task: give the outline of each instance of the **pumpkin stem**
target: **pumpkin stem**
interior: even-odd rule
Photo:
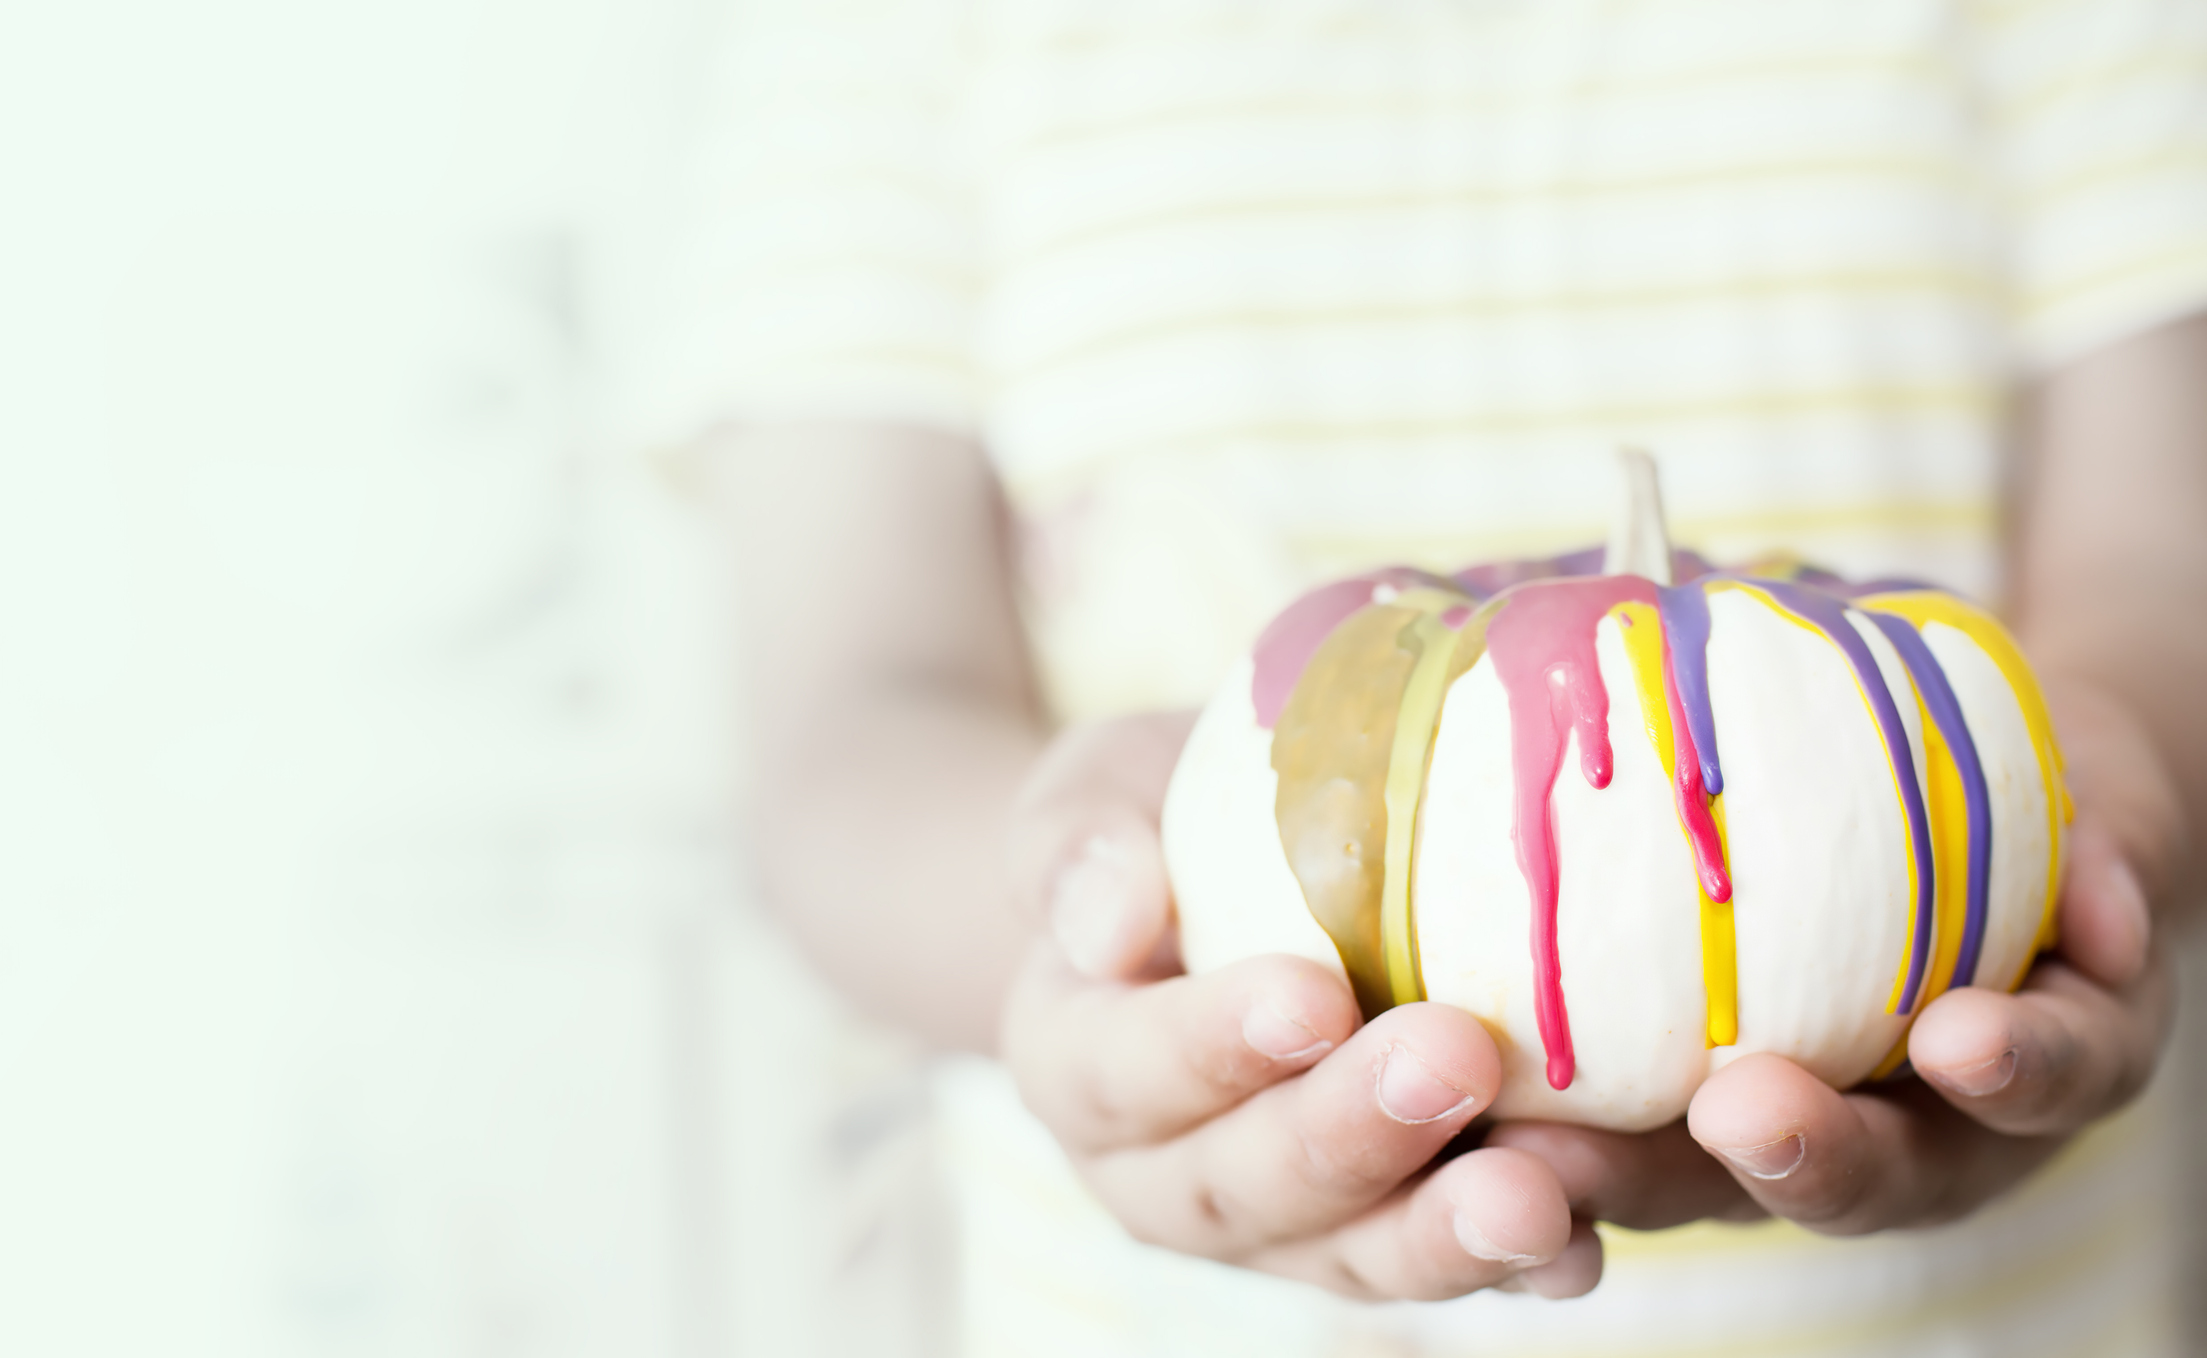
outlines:
[[[1604,575],[1635,574],[1664,587],[1672,584],[1671,551],[1666,532],[1656,465],[1652,457],[1642,449],[1625,447],[1618,449],[1621,492],[1601,571]]]

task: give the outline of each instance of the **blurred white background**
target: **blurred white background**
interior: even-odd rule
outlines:
[[[11,5],[0,22],[0,1354],[694,1355],[897,1349],[931,1299],[914,1275],[823,1321],[821,1298],[899,1246],[869,1177],[917,1181],[918,1083],[822,996],[810,1012],[761,1014],[746,979],[797,965],[741,901],[718,558],[708,511],[661,448],[686,409],[660,388],[687,171],[715,64],[716,12],[702,0],[392,0],[372,6],[234,1]]]

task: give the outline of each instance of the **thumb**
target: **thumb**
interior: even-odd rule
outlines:
[[[1149,967],[1169,944],[1170,898],[1157,830],[1134,819],[1115,820],[1077,836],[1051,877],[1046,897],[1050,929],[1062,953],[1077,971],[1096,980],[1130,979]]]
[[[2146,967],[2151,931],[2151,914],[2145,893],[2121,846],[2097,824],[2081,819],[2072,836],[2069,867],[2060,903],[2060,952],[2081,971],[2105,985],[2120,988],[2136,978]]]

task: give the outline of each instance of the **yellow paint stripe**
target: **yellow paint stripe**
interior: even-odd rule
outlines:
[[[2002,298],[2000,286],[1992,277],[1951,271],[1895,270],[1716,279],[1692,283],[1539,294],[1477,294],[1446,298],[1203,312],[1160,318],[1097,333],[1019,364],[1002,379],[1002,388],[1015,388],[1069,368],[1159,342],[1209,336],[1244,337],[1250,332],[1314,331],[1322,328],[1421,325],[1532,315],[1716,305],[1743,300],[1767,301],[1791,296],[1861,298],[1878,295],[1915,296],[1942,300],[1959,298],[1990,305]]]
[[[1925,744],[1926,764],[1923,794],[1929,823],[1934,873],[1934,942],[1923,984],[1910,1020],[1949,988],[1958,959],[1967,910],[1968,835],[1967,806],[1958,765],[1947,742],[1938,732],[1911,674],[1909,679]],[[1905,1030],[1866,1079],[1873,1081],[1892,1075],[1907,1058],[1909,1034]],[[1888,1010],[1896,1010],[1912,957],[1913,920],[1907,949],[1902,958]]]
[[[1459,634],[1440,623],[1437,611],[1428,611],[1410,625],[1421,647],[1398,708],[1383,797],[1387,818],[1381,898],[1381,953],[1393,1002],[1403,1004],[1425,999],[1415,926],[1412,890],[1419,808],[1440,713],[1448,687]],[[1438,610],[1469,605],[1469,601],[1435,593],[1435,600],[1425,606]],[[1416,591],[1397,600],[1403,603],[1426,591]]]
[[[1934,622],[1956,629],[1975,643],[2002,672],[2021,709],[2038,762],[2047,805],[2050,849],[2038,947],[2051,947],[2056,940],[2064,824],[2073,813],[2063,773],[2064,762],[2036,676],[2011,634],[1991,615],[1954,596],[1934,591],[1914,591],[1868,596],[1859,605],[1904,617],[1920,629]],[[2019,986],[2032,961],[2028,957],[2007,988]]]
[[[1958,763],[1949,744],[1937,729],[1919,690],[1915,696],[1926,753],[1925,799],[1933,848],[1935,911],[1933,949],[1925,985],[1918,1003],[1919,1011],[1949,988],[1956,967],[1967,916],[1969,844],[1967,803]]]
[[[1849,178],[1932,180],[1951,188],[1962,167],[1944,160],[1866,156],[1708,167],[1629,179],[1543,182],[1518,185],[1468,185],[1427,192],[1325,194],[1192,202],[1083,226],[1040,239],[1012,253],[1002,271],[1007,276],[1030,272],[1049,259],[1117,240],[1175,229],[1257,219],[1278,223],[1285,218],[1457,210],[1559,200],[1597,199],[1686,192],[1719,187]]]
[[[1054,487],[1087,482],[1115,461],[1170,455],[1180,457],[1254,446],[1272,455],[1325,444],[1350,447],[1367,456],[1379,442],[1468,438],[1484,435],[1584,431],[1612,435],[1622,427],[1644,432],[1648,426],[1725,420],[1923,414],[1985,417],[1996,407],[1996,389],[1980,382],[1943,385],[1833,388],[1722,394],[1707,397],[1534,409],[1468,411],[1426,417],[1319,420],[1250,420],[1168,432],[1078,455],[1046,471],[1008,469],[1007,484],[1019,496],[1045,498]]]
[[[1676,748],[1665,683],[1661,624],[1658,610],[1642,602],[1624,602],[1609,612],[1620,621],[1619,629],[1632,670],[1644,728],[1663,769],[1667,789],[1675,796]],[[1738,992],[1736,946],[1731,903],[1714,903],[1700,887],[1696,873],[1705,998],[1705,1047],[1732,1046],[1738,1041]],[[1720,797],[1711,801],[1725,863],[1729,866],[1729,852]],[[1692,850],[1691,838],[1682,818],[1679,829]]]
[[[1873,75],[1932,81],[1940,76],[1938,69],[1920,53],[1902,51],[1814,55],[1713,66],[1617,78],[1587,80],[1549,87],[1529,87],[1498,91],[1450,91],[1429,95],[1388,92],[1319,96],[1299,94],[1193,102],[1173,107],[1155,108],[1049,130],[1014,145],[1006,155],[1012,161],[1080,145],[1167,130],[1181,131],[1206,124],[1392,116],[1423,118],[1532,111],[1561,102],[1577,108],[1604,101],[1693,93],[1768,80],[1792,81],[1822,76]]]
[[[1739,1039],[1739,1011],[1737,945],[1734,912],[1738,896],[1719,904],[1702,891],[1699,895],[1704,984],[1707,995],[1708,1018],[1705,1045],[1710,1048],[1735,1045]],[[1723,858],[1729,872],[1729,837],[1723,795],[1711,797],[1710,810]]]

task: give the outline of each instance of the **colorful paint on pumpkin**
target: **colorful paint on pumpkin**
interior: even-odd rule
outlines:
[[[1636,601],[1614,608],[1634,677],[1645,728],[1673,791],[1681,829],[1696,857],[1705,998],[1704,1044],[1712,1048],[1737,1042],[1738,1008],[1736,941],[1721,797],[1706,796],[1695,771],[1708,765],[1686,723],[1678,677],[1680,656],[1669,647],[1670,638],[1655,609]]]
[[[1832,595],[1795,582],[1723,580],[1762,597],[1782,614],[1828,640],[1848,662],[1858,691],[1877,726],[1907,828],[1911,887],[1910,952],[1898,974],[1887,1012],[1911,1013],[1929,960],[1935,918],[1936,884],[1930,818],[1906,729],[1881,669],[1863,637],[1849,620],[1847,604]]]
[[[1912,585],[1872,594],[1793,561],[1768,563],[1769,576],[1713,572],[1688,552],[1672,558],[1685,583],[1664,587],[1637,576],[1560,575],[1591,568],[1599,553],[1577,553],[1547,561],[1471,569],[1449,579],[1406,568],[1376,573],[1314,591],[1282,613],[1257,644],[1251,694],[1260,725],[1272,728],[1281,844],[1313,915],[1336,945],[1366,1015],[1425,996],[1417,942],[1415,871],[1420,802],[1447,689],[1486,652],[1507,699],[1511,740],[1514,850],[1530,901],[1535,1014],[1550,1086],[1568,1089],[1576,1069],[1559,937],[1560,862],[1552,815],[1553,789],[1572,735],[1578,739],[1580,774],[1598,791],[1613,778],[1608,699],[1595,652],[1599,624],[1613,617],[1622,634],[1645,729],[1662,766],[1694,865],[1700,908],[1706,1046],[1739,1041],[1737,943],[1715,716],[1708,678],[1711,592],[1737,590],[1830,643],[1845,661],[1884,751],[1907,846],[1909,920],[1887,1012],[1909,1015],[1948,987],[1975,983],[1986,930],[1993,827],[1987,780],[1959,700],[1920,629],[1934,622],[1957,628],[1994,660],[2016,694],[2046,783],[2053,850],[2041,943],[2049,943],[2059,852],[2060,756],[2034,680],[2011,639],[1989,616],[1950,595]],[[1895,697],[1857,621],[1880,634],[1900,658],[1921,715],[1924,777]]]
[[[1857,601],[1861,607],[1905,618],[1919,630],[1934,623],[1954,628],[1970,639],[1999,669],[2020,706],[2047,794],[2049,857],[2044,904],[2037,944],[2040,949],[2052,947],[2057,940],[2059,872],[2061,827],[2074,816],[2063,772],[2063,757],[2053,735],[2052,722],[2036,678],[2015,640],[1997,620],[1953,595],[1924,586],[1912,585],[1902,589],[1865,595]],[[2011,990],[2022,982],[2021,972],[2006,983]]]
[[[1977,749],[1954,692],[1938,662],[1913,624],[1898,615],[1868,609],[1864,614],[1888,638],[1906,666],[1922,711],[1932,803],[1951,805],[1953,792],[1960,794],[1962,816],[1934,815],[1934,872],[1942,892],[1950,892],[1949,874],[1957,866],[1966,873],[1958,930],[1945,927],[1956,911],[1938,910],[1941,937],[1933,973],[1934,994],[1949,986],[1967,986],[1973,980],[1986,926],[1993,827],[1990,799]],[[1951,960],[1945,956],[1952,936]]]

